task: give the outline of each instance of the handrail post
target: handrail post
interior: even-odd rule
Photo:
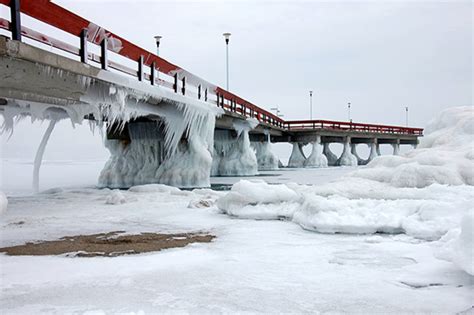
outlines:
[[[183,95],[185,95],[186,87],[186,79],[183,75],[182,82],[182,86],[181,91]]]
[[[138,74],[138,79],[139,81],[143,81],[144,76],[143,65],[144,58],[142,54],[139,58],[138,63],[138,71],[137,76]]]
[[[174,75],[174,81],[173,88],[175,93],[179,92],[178,91],[178,75],[176,72]]]
[[[81,32],[80,39],[80,54],[81,62],[84,63],[88,64],[88,58],[87,41],[88,31],[85,27]]]
[[[108,62],[107,43],[107,37],[106,37],[102,40],[101,45],[101,66],[103,70],[107,70],[108,68]]]
[[[11,0],[10,3],[11,20],[10,27],[12,34],[12,39],[15,40],[21,41],[21,27],[20,0]]]
[[[201,97],[201,85],[198,85],[198,98],[200,101]]]
[[[204,100],[207,101],[208,101],[208,90],[206,87],[204,95]]]
[[[156,73],[155,62],[152,62],[151,66],[150,75],[150,79],[151,85],[155,85],[156,75]]]

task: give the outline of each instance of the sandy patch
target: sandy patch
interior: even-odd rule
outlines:
[[[113,231],[113,232],[88,235],[67,236],[58,240],[31,242],[22,245],[0,248],[0,251],[9,255],[59,255],[66,254],[70,257],[94,257],[98,256],[111,257],[157,251],[164,249],[184,247],[192,243],[207,243],[212,241],[216,237],[210,234],[194,233],[162,234],[158,233],[146,233],[130,235],[121,235],[122,231]]]

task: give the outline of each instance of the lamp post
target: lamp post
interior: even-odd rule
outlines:
[[[162,37],[163,36],[158,35],[154,37],[156,42],[157,52],[158,57],[159,55],[159,53],[160,41]]]
[[[408,110],[409,110],[408,106],[405,107],[406,115],[406,127],[408,127]]]
[[[351,119],[351,104],[352,103],[348,102],[348,118],[349,122],[353,121]]]
[[[310,120],[312,120],[312,101],[313,91],[311,90],[309,91],[310,97]]]
[[[229,41],[231,34],[232,33],[223,33],[224,38],[225,36],[226,48],[226,90],[229,91],[229,49]]]

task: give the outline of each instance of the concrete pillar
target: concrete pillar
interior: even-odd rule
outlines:
[[[369,158],[367,159],[367,163],[369,163],[378,156],[380,156],[377,153],[377,139],[373,139],[373,140],[370,144],[370,149]]]
[[[324,143],[323,144],[323,153],[326,157],[328,161],[328,166],[336,166],[336,163],[338,159],[336,155],[331,151],[329,145],[331,143],[326,142]]]
[[[291,155],[289,159],[288,166],[290,168],[295,168],[304,167],[304,163],[306,159],[302,149],[303,144],[301,143],[293,142],[292,144],[293,146]]]
[[[400,153],[400,141],[398,138],[395,143],[392,144],[393,150],[393,155],[399,155]]]
[[[367,161],[358,156],[356,146],[358,145],[355,143],[351,143],[351,154],[352,154],[357,158],[358,164],[359,165],[364,165],[368,162]]]
[[[346,137],[345,141],[344,142],[344,148],[342,153],[339,159],[337,160],[336,165],[339,166],[356,166],[358,165],[358,161],[356,156],[354,156],[351,152],[350,137]]]
[[[261,141],[251,142],[252,147],[256,150],[256,154],[258,166],[258,170],[277,170],[279,167],[279,160],[277,156],[272,152],[271,144],[269,135],[267,135],[267,141],[259,142]]]
[[[224,150],[220,151],[222,152],[217,170],[218,175],[225,176],[253,176],[258,174],[258,164],[255,149],[252,148],[250,144],[249,133],[249,129],[243,129],[236,139],[228,140],[223,143]]]
[[[306,167],[310,167],[319,168],[326,167],[328,166],[328,162],[327,157],[322,153],[323,149],[321,143],[321,137],[317,135],[316,141],[312,142],[312,152],[310,156],[304,161],[304,166]]]
[[[379,143],[377,141],[376,143],[376,152],[378,156],[381,156]]]

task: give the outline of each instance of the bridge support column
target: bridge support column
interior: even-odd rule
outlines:
[[[381,156],[380,147],[379,143],[377,141],[376,144],[376,152],[378,156]]]
[[[198,135],[190,135],[185,139],[181,139],[175,152],[166,152],[163,129],[155,122],[131,122],[126,125],[123,133],[112,139],[105,139],[105,145],[109,150],[111,155],[99,176],[99,186],[113,188],[128,188],[132,186],[155,183],[159,183],[183,188],[210,187],[210,173],[212,158],[206,143]]]
[[[304,154],[302,149],[303,145],[302,143],[294,142],[292,144],[293,146],[291,155],[289,159],[288,166],[290,168],[297,168],[304,167],[304,165],[306,158]]]
[[[392,144],[393,150],[393,155],[399,155],[400,153],[400,139],[397,139],[395,143]]]
[[[329,142],[325,142],[324,144],[323,142],[323,153],[326,157],[328,161],[328,166],[336,166],[337,161],[338,159],[336,155],[331,151],[329,146],[330,144]]]
[[[370,151],[368,159],[368,163],[374,159],[379,155],[377,151],[377,143],[378,145],[377,139],[373,139],[373,140],[370,144]]]
[[[367,161],[363,159],[359,156],[358,157],[357,151],[357,147],[356,149],[357,144],[355,143],[351,143],[351,154],[353,155],[357,158],[358,164],[359,165],[364,165],[368,162]]]
[[[271,136],[267,135],[267,141],[259,142],[260,141],[251,142],[253,148],[255,149],[257,158],[258,168],[259,171],[272,170],[277,170],[279,167],[279,160],[277,156],[273,153],[271,147],[270,137]]]
[[[321,137],[318,135],[315,141],[311,143],[312,145],[312,152],[310,156],[304,161],[304,166],[307,167],[320,168],[327,167],[328,165],[328,161],[327,157],[323,154],[323,149],[321,143]]]
[[[258,165],[255,150],[250,146],[249,132],[250,127],[241,131],[237,136],[237,138],[233,138],[230,131],[220,131],[221,135],[216,139],[214,145],[215,149],[213,159],[216,159],[213,163],[212,172],[214,176],[253,176],[258,174]]]
[[[351,138],[347,136],[344,142],[344,146],[343,151],[339,159],[337,160],[336,165],[339,166],[356,166],[358,165],[358,161],[356,156],[354,156],[351,152]]]

